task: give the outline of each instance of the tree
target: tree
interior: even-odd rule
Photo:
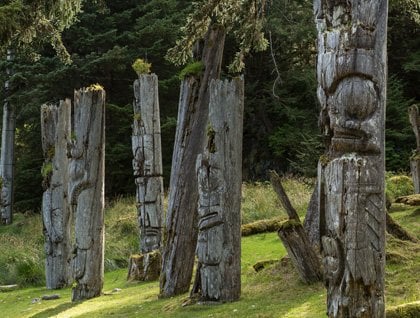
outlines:
[[[252,46],[261,49],[265,48],[266,42],[261,31],[263,20],[265,1],[217,1],[204,1],[197,3],[194,11],[188,18],[184,30],[184,36],[177,42],[176,46],[168,51],[168,58],[176,64],[183,64],[193,57],[195,60],[193,66],[185,69],[185,78],[182,85],[178,117],[178,127],[175,139],[166,222],[164,233],[165,241],[160,289],[161,296],[168,297],[188,291],[191,279],[198,231],[197,224],[197,209],[198,191],[195,179],[195,160],[203,148],[205,139],[205,129],[207,122],[208,115],[209,93],[208,88],[211,80],[216,79],[220,76],[225,38],[226,32],[233,32],[235,36],[240,42],[240,49],[230,66],[230,70],[234,72],[240,72],[244,66],[243,56],[250,51]]]
[[[20,0],[14,1],[8,1],[0,7],[0,52],[7,50],[8,62],[15,50],[29,50],[30,53],[35,53],[31,49],[35,41],[36,42],[48,40],[54,48],[57,54],[65,61],[69,62],[69,56],[61,40],[61,34],[62,30],[70,25],[75,19],[76,15],[81,9],[81,0],[61,1],[45,1],[37,0],[27,4]],[[14,175],[13,171],[14,161],[15,130],[16,126],[15,117],[15,105],[11,103],[6,94],[3,112],[2,141],[0,169],[1,187],[1,220],[3,224],[12,224],[13,194]],[[9,78],[7,79],[5,84],[6,88],[6,93],[10,88]],[[7,74],[11,73],[9,68]]]

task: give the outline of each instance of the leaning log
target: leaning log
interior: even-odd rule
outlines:
[[[68,196],[70,201],[71,209],[75,219],[75,240],[73,266],[73,271],[75,285],[72,290],[72,301],[87,299],[100,295],[103,285],[104,257],[104,165],[105,143],[105,91],[97,85],[74,92],[74,125],[69,146],[70,151]]]
[[[42,204],[42,209],[43,229],[45,241],[46,263],[45,262],[46,284],[47,289],[56,289],[68,286],[71,281],[70,264],[70,210],[67,200],[68,168],[67,145],[70,138],[71,120],[71,101],[67,99],[66,101],[61,101],[59,106],[53,105],[43,105],[41,108],[41,120],[42,146],[44,158],[44,162],[42,170],[44,190]]]
[[[274,190],[279,198],[281,203],[289,217],[289,219],[281,224],[278,230],[278,234],[290,257],[302,280],[308,284],[322,280],[322,271],[319,259],[319,256],[309,240],[308,236],[303,227],[296,211],[293,207],[282,185],[281,180],[277,173],[274,171],[270,171],[270,180]]]
[[[136,202],[137,206],[140,231],[140,244],[141,252],[145,254],[161,249],[161,229],[163,210],[163,189],[162,166],[160,125],[158,89],[158,77],[154,74],[141,74],[138,79],[134,82],[134,91],[135,99],[133,104],[134,112],[134,117],[132,139],[133,163],[134,175],[136,187]],[[146,263],[150,258],[146,256],[143,262],[144,266],[143,270],[160,271],[161,262],[150,264]],[[146,273],[140,277],[147,278],[153,276]],[[158,268],[152,268],[153,264],[159,266]]]
[[[196,251],[198,262],[195,282],[191,294],[198,297],[202,302],[228,302],[238,300],[240,296],[241,282],[240,252],[241,248],[241,194],[242,172],[242,138],[244,95],[243,78],[236,78],[231,81],[212,80],[210,87],[209,122],[207,128],[207,144],[203,153],[198,156],[196,166],[199,193],[198,208],[199,219],[198,224],[199,231]]]
[[[205,141],[205,129],[208,117],[209,94],[208,89],[210,81],[219,77],[221,69],[225,35],[225,31],[221,26],[215,25],[210,27],[204,42],[197,55],[201,58],[203,69],[201,74],[188,74],[182,83],[179,103],[177,128],[175,138],[168,199],[168,208],[166,218],[166,225],[164,229],[165,243],[163,254],[162,274],[160,280],[160,297],[168,297],[183,293],[189,290],[193,269],[197,239],[197,209],[198,191],[195,173],[195,161],[198,154],[202,152]]]
[[[384,281],[385,249],[385,227],[386,221],[384,183],[384,126],[386,95],[386,68],[387,0],[369,1],[347,0],[349,1],[314,0],[314,8],[318,34],[318,59],[317,64],[318,96],[321,106],[321,124],[327,147],[325,154],[321,157],[318,167],[321,249],[323,259],[325,283],[327,288],[327,313],[329,317],[366,317],[377,318],[385,316]]]

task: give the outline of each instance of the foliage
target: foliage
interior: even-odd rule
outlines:
[[[4,51],[8,47],[12,46],[23,50],[28,50],[34,52],[34,42],[43,42],[48,41],[62,60],[70,63],[70,58],[68,53],[62,42],[61,33],[65,28],[70,26],[76,19],[77,14],[81,11],[82,0],[56,1],[36,0],[38,1],[9,0],[3,2],[0,8],[0,51]]]
[[[199,40],[203,39],[211,24],[217,24],[221,25],[225,28],[227,33],[232,32],[235,38],[239,43],[239,50],[229,68],[232,73],[237,73],[242,71],[245,65],[244,60],[245,56],[253,49],[257,51],[261,51],[266,49],[268,43],[262,31],[266,6],[268,1],[264,0],[203,0],[195,2],[194,12],[188,16],[186,24],[182,29],[183,33],[183,37],[177,41],[176,46],[172,48],[168,51],[167,58],[177,65],[181,65],[192,59],[192,55],[193,47]]]
[[[204,65],[203,62],[199,61],[197,61],[186,65],[181,71],[179,75],[179,79],[182,80],[187,76],[191,76],[192,75],[197,76],[201,75],[204,69]]]
[[[147,63],[147,62],[140,58],[139,58],[135,60],[135,61],[132,65],[133,70],[137,73],[138,77],[139,76],[142,74],[146,74],[150,73],[151,63]]]
[[[396,175],[392,173],[386,173],[386,192],[392,203],[397,197],[403,196],[410,195],[414,193],[414,187],[413,183],[412,178],[406,175],[400,174]]]

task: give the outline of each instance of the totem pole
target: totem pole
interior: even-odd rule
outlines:
[[[104,259],[104,178],[105,136],[105,92],[98,84],[76,91],[74,97],[74,122],[69,145],[69,176],[68,197],[70,202],[71,210],[75,220],[75,240],[73,266],[73,273],[75,284],[72,291],[72,300],[83,300],[100,295],[103,285]]]
[[[155,279],[159,278],[160,266],[161,229],[163,205],[163,188],[162,167],[160,122],[158,92],[158,77],[154,74],[141,74],[138,79],[134,82],[134,90],[135,100],[133,104],[134,112],[133,132],[132,137],[133,165],[136,188],[136,201],[137,205],[140,230],[140,242],[141,252],[144,254],[142,260],[143,274],[139,276],[145,279]],[[155,269],[151,268],[151,253],[155,251],[160,254],[153,257],[159,262],[153,262]],[[150,275],[152,271],[158,275]]]
[[[212,301],[221,302],[239,300],[241,283],[240,279],[241,199],[242,167],[242,139],[244,91],[242,78],[236,78],[231,81],[212,80],[210,84],[209,123],[207,129],[207,144],[203,154],[198,155],[196,166],[199,193],[198,208],[199,219],[198,224],[199,231],[196,252],[198,260],[197,273],[191,295],[198,294],[201,301],[206,302]]]
[[[416,139],[416,149],[413,155],[410,159],[410,164],[412,177],[414,185],[415,193],[418,194],[420,193],[420,116],[419,112],[418,105],[413,105],[408,109],[410,123],[414,132]]]
[[[71,108],[71,100],[61,101],[59,107],[55,105],[43,105],[41,108],[41,117],[42,145],[44,157],[44,164],[42,168],[43,182],[44,194],[43,192],[42,209],[43,229],[45,240],[46,264],[45,268],[46,276],[46,288],[51,289],[62,288],[68,286],[71,280],[70,265],[70,211],[67,198],[67,186],[68,182],[67,171],[68,165],[67,148],[67,144],[70,138]]]
[[[327,288],[327,313],[329,317],[384,317],[385,213],[384,180],[384,129],[387,69],[386,64],[387,0],[370,1],[364,0],[314,0],[314,10],[318,33],[318,59],[317,63],[318,95],[321,106],[320,123],[324,133],[327,147],[326,152],[320,159],[318,168],[319,180],[319,191],[321,250],[323,257],[325,283]]]

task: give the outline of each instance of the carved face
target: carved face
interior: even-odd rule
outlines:
[[[331,150],[337,153],[354,152],[365,153],[378,153],[380,149],[378,130],[381,115],[378,109],[378,90],[376,82],[376,68],[374,62],[375,33],[378,5],[377,1],[355,0],[345,1],[341,0],[329,1],[324,1],[315,2],[315,8],[319,33],[318,40],[318,80],[320,84],[318,91],[318,97],[322,106],[321,122],[324,126],[325,132],[331,139]]]

